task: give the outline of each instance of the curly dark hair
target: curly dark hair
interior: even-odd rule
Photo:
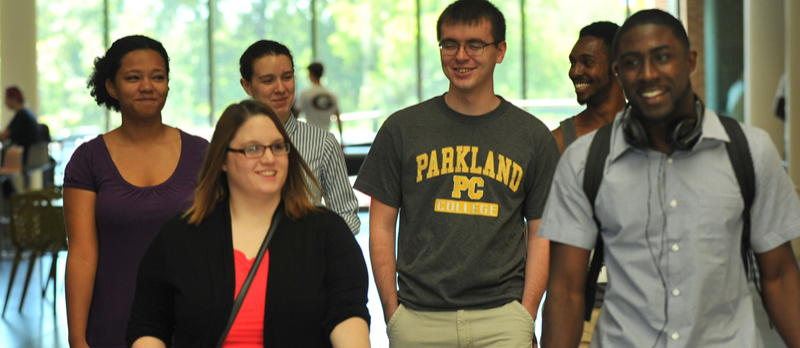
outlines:
[[[121,61],[124,56],[129,53],[136,50],[152,50],[158,52],[164,60],[167,78],[169,77],[169,57],[163,45],[158,41],[142,35],[134,35],[121,38],[115,41],[104,56],[95,58],[94,63],[93,72],[87,82],[87,88],[90,89],[90,95],[94,98],[98,105],[120,112],[120,105],[118,100],[110,96],[106,87],[106,80],[110,80],[114,83],[116,74],[121,66]]]

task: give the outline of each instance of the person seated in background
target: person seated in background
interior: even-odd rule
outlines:
[[[148,249],[139,267],[135,296],[126,336],[127,345],[135,347],[209,347],[221,340],[236,298],[251,267],[258,267],[249,289],[222,346],[317,347],[369,347],[369,317],[367,307],[368,275],[361,249],[343,219],[326,208],[317,206],[310,200],[311,189],[304,178],[318,186],[306,163],[297,151],[277,114],[269,107],[257,101],[247,100],[227,107],[218,122],[200,173],[194,204],[187,212],[168,221]],[[255,259],[263,240],[270,235],[271,241],[261,263],[255,266]],[[274,215],[285,213],[275,229],[270,229]]]
[[[10,144],[26,147],[42,140],[40,135],[41,133],[40,127],[32,111],[24,107],[24,97],[20,89],[15,86],[11,86],[6,89],[4,102],[6,106],[14,112],[14,116],[6,129],[0,133],[0,140],[10,139]]]
[[[24,97],[20,89],[15,86],[11,86],[6,89],[4,101],[5,105],[14,112],[14,116],[5,130],[0,133],[0,141],[4,141],[9,140],[3,148],[0,161],[5,161],[5,152],[9,145],[23,146],[23,159],[22,164],[27,163],[27,150],[29,146],[42,140],[40,136],[40,127],[32,111],[24,107]],[[16,190],[13,184],[8,180],[3,180],[3,198],[9,198]]]

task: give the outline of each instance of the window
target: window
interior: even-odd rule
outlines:
[[[62,139],[63,151],[54,155],[63,167],[75,146],[84,140],[120,125],[119,115],[96,105],[85,86],[94,58],[103,54],[108,44],[125,35],[144,34],[162,42],[171,57],[170,92],[163,114],[165,123],[208,138],[219,115],[227,105],[248,98],[239,83],[239,57],[250,44],[261,39],[271,39],[287,45],[294,55],[298,94],[310,86],[306,66],[315,59],[325,64],[323,83],[338,95],[346,144],[370,143],[386,116],[398,110],[446,92],[449,84],[442,72],[436,36],[436,22],[441,12],[452,0],[394,0],[378,1],[356,0],[157,0],[39,0],[37,4],[37,18],[40,120],[50,126],[53,139]],[[676,0],[522,0],[518,1],[493,1],[506,16],[508,49],[503,63],[495,67],[495,92],[531,112],[553,128],[560,119],[577,113],[584,108],[577,104],[567,73],[569,65],[567,57],[582,27],[594,21],[605,20],[622,23],[629,12],[651,7],[672,8]]]

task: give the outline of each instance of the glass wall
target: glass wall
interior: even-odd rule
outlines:
[[[250,44],[261,39],[272,39],[285,44],[293,51],[297,80],[297,94],[310,86],[306,66],[317,59],[327,67],[322,83],[338,94],[344,127],[344,144],[369,143],[383,120],[395,111],[441,94],[447,90],[448,83],[441,69],[436,37],[436,22],[440,13],[452,0],[38,0],[37,18],[40,119],[51,127],[53,138],[64,140],[65,152],[62,161],[69,157],[68,145],[107,131],[119,125],[119,115],[96,106],[85,86],[94,58],[103,54],[109,44],[122,36],[134,34],[148,35],[162,42],[170,55],[170,92],[164,112],[165,123],[208,137],[217,118],[226,105],[247,98],[239,82],[239,57]],[[576,113],[582,109],[575,101],[572,85],[567,77],[568,55],[580,29],[593,21],[604,20],[622,23],[628,14],[642,8],[671,6],[675,0],[600,0],[589,2],[578,0],[494,1],[506,16],[508,49],[504,62],[496,67],[495,90],[499,94],[536,115],[553,127],[560,119]]]
[[[363,1],[343,0],[317,1],[318,25],[318,60],[326,65],[323,83],[337,95],[342,113],[354,113],[345,124],[345,143],[367,143],[373,141],[376,123],[397,110],[418,102],[417,88],[418,84],[416,54],[416,9],[414,1],[404,0]],[[303,70],[302,79],[308,87],[307,71]],[[298,62],[304,68],[309,64],[309,60]]]
[[[311,12],[311,0],[302,1],[292,0],[221,0],[216,2],[213,31],[214,82],[215,115],[213,117],[214,123],[226,106],[232,103],[240,101],[248,97],[240,83],[239,58],[250,45],[259,40],[265,39],[277,41],[287,46],[293,54],[297,76],[297,94],[306,84],[307,79],[302,77],[305,72],[302,66],[312,57]]]

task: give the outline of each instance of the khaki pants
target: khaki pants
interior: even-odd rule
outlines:
[[[591,319],[589,322],[584,322],[583,331],[580,344],[579,343],[579,348],[589,348],[591,342],[595,327],[596,327],[599,316],[601,309],[599,308],[594,308],[592,312]]]
[[[447,347],[471,348],[490,347],[508,347],[531,348],[534,332],[534,320],[526,309],[517,300],[500,307],[481,310],[464,310],[440,312],[418,311],[409,309],[401,305],[393,315],[387,325],[387,332],[390,343],[390,348],[413,348],[424,347],[428,348]]]

